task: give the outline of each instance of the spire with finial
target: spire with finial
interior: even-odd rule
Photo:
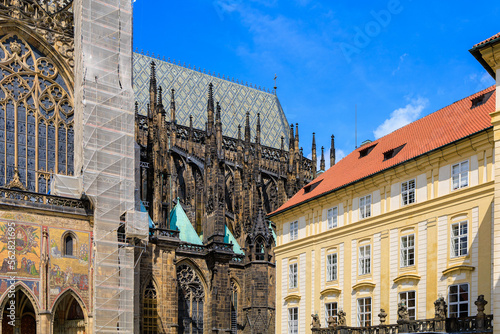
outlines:
[[[325,165],[324,152],[324,148],[322,145],[321,150],[321,154],[320,165],[320,169],[321,171],[325,171]]]
[[[295,147],[298,148],[299,146],[299,134],[298,123],[296,123],[295,132]]]
[[[250,141],[250,123],[249,118],[250,114],[247,110],[246,116],[245,129],[245,142],[249,143]]]
[[[284,151],[284,136],[281,136],[281,150],[283,154]]]
[[[207,110],[207,117],[208,126],[207,128],[209,135],[213,132],[212,131],[214,123],[214,109],[213,90],[213,86],[211,82],[209,85],[208,95]]]
[[[258,113],[257,116],[256,134],[256,143],[259,144],[260,144],[261,130],[260,117],[260,113]]]
[[[312,173],[313,179],[316,178],[317,172],[317,160],[316,147],[315,134],[313,131],[312,146]]]
[[[150,83],[150,107],[152,110],[155,109],[157,101],[157,95],[156,97],[157,91],[156,73],[155,69],[156,65],[154,61],[152,61],[151,64]]]
[[[241,142],[242,137],[241,139],[241,124],[239,124],[238,127],[238,138],[237,136],[239,142],[240,140]]]
[[[161,84],[158,89],[158,113],[162,108],[163,110],[162,95],[162,89]]]
[[[138,101],[135,101],[135,113],[137,116],[139,112],[138,109]]]
[[[171,117],[171,121],[174,122],[176,121],[176,112],[175,97],[174,92],[175,94],[175,90],[172,87],[171,91],[170,108]]]
[[[291,124],[290,129],[289,147],[290,152],[291,151],[295,148],[294,133],[294,126],[295,125]]]
[[[275,74],[274,81],[274,94],[276,95],[277,86],[276,82],[277,78],[277,74]]]
[[[222,151],[223,145],[222,128],[221,115],[221,107],[219,103],[220,102],[217,102],[216,107],[216,116],[215,123],[216,133],[217,147],[220,159],[223,159],[223,155]]]
[[[335,149],[334,135],[332,135],[331,137],[331,141],[330,158],[330,167],[331,167],[336,164]]]

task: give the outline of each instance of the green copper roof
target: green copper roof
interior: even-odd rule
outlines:
[[[170,214],[170,229],[174,230],[178,229],[180,232],[179,237],[181,241],[187,242],[192,244],[203,245],[199,237],[191,223],[182,207],[178,201],[174,208],[172,210]]]
[[[225,233],[224,242],[227,243],[232,243],[233,245],[233,252],[237,254],[244,255],[244,253],[240,246],[226,225],[225,228]]]
[[[175,88],[176,106],[176,119],[179,124],[189,126],[189,116],[193,114],[193,127],[205,130],[208,87],[209,82],[213,83],[214,99],[220,103],[222,110],[223,134],[233,138],[237,138],[238,132],[238,124],[244,127],[246,111],[250,112],[251,137],[254,142],[257,117],[258,112],[261,117],[261,143],[266,146],[274,147],[279,149],[281,145],[281,136],[284,136],[284,145],[287,150],[289,139],[289,125],[276,94],[250,87],[245,84],[232,81],[207,74],[203,71],[188,68],[140,54],[133,53],[133,81],[135,98],[138,103],[139,112],[143,114],[147,113],[147,105],[149,101],[149,90],[151,62],[155,60],[156,70],[157,86],[163,89],[163,103],[168,110],[170,99],[170,89]],[[171,114],[167,112],[167,118]]]
[[[277,240],[276,234],[272,226],[271,221],[269,221],[269,227],[272,233],[272,235],[274,239],[274,243],[276,244]]]

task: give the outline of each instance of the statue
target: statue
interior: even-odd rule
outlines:
[[[444,297],[440,297],[434,302],[435,308],[435,318],[438,319],[445,319],[446,317],[447,311],[447,307]]]
[[[477,316],[484,316],[484,312],[485,306],[488,302],[484,299],[484,295],[479,295],[477,300],[473,303],[477,306],[477,312],[478,310]]]
[[[317,329],[321,328],[320,319],[319,321],[319,316],[316,314],[311,314],[312,319],[311,328],[313,329]]]
[[[337,314],[338,318],[338,325],[341,326],[346,326],[346,313],[341,309],[340,309]]]
[[[398,319],[397,321],[399,325],[399,323],[408,322],[409,320],[409,316],[407,308],[405,304],[405,303],[402,302],[398,304]]]
[[[327,322],[328,324],[328,328],[336,328],[337,326],[337,319],[331,315],[328,318]]]
[[[384,309],[381,308],[379,313],[378,316],[380,319],[380,324],[383,325],[384,325],[386,320],[387,314]]]

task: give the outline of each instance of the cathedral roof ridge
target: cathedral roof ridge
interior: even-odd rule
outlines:
[[[252,83],[249,84],[248,81],[244,82],[243,80],[239,81],[238,79],[227,77],[223,74],[217,73],[217,75],[215,71],[211,72],[208,69],[208,72],[200,67],[196,70],[196,65],[191,66],[189,62],[186,66],[186,62],[177,61],[168,57],[166,60],[164,55],[162,58],[159,54],[155,55],[153,52],[150,56],[149,51],[144,52],[144,49],[139,52],[138,48],[133,52],[150,58],[156,61],[161,61],[193,71],[199,72],[213,77],[227,81],[227,82],[236,84],[253,89],[255,89],[268,94],[275,95],[276,92],[275,89],[270,89],[263,86],[252,85]]]

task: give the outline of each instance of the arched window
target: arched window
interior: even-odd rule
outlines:
[[[158,333],[158,324],[157,301],[157,297],[156,290],[151,279],[145,290],[143,298],[143,329],[142,333],[149,334],[154,334]]]
[[[256,260],[265,260],[265,248],[264,241],[262,238],[258,238],[255,245]]]
[[[231,297],[231,334],[236,334],[237,332],[237,321],[238,301],[238,288],[235,282],[231,280],[231,288],[232,292]]]
[[[180,265],[177,269],[177,276],[179,291],[178,290],[179,308],[179,316],[178,321],[179,329],[178,333],[181,334],[187,333],[192,334],[203,334],[203,322],[204,290],[199,278],[192,268],[187,265]]]
[[[48,181],[52,173],[73,175],[73,144],[74,138],[73,121],[74,115],[73,100],[71,89],[67,85],[56,64],[16,33],[12,33],[0,37],[0,186],[10,186],[22,184],[22,188],[29,191],[45,193],[48,191]]]
[[[73,249],[74,243],[73,236],[70,234],[68,234],[64,239],[64,255],[67,256],[73,256]]]

